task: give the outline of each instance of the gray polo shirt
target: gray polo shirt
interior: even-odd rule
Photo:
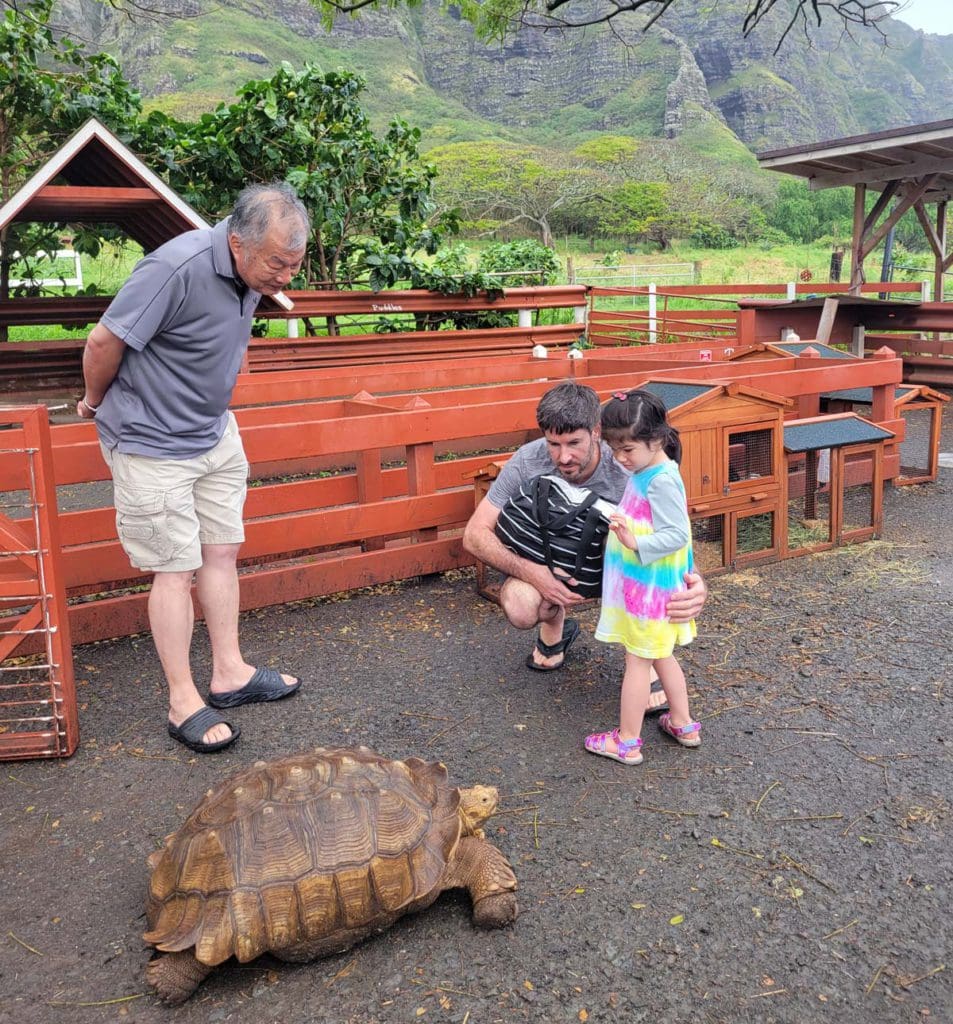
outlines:
[[[531,478],[546,473],[558,473],[550,455],[546,438],[541,438],[522,445],[507,462],[491,485],[487,495],[488,502],[501,509],[510,498],[517,493],[522,483]],[[589,479],[579,482],[578,486],[587,488],[614,504],[619,503],[630,475],[614,458],[608,445],[603,440],[600,444],[600,461],[595,471]]]
[[[101,442],[111,449],[158,458],[187,459],[213,449],[224,433],[229,402],[250,336],[253,316],[261,296],[237,278],[227,242],[227,219],[210,229],[189,231],[169,241],[139,261],[100,321],[127,345],[118,372],[94,418]]]

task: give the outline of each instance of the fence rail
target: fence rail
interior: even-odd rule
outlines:
[[[708,285],[624,288],[590,287],[587,333],[590,342],[598,346],[612,345],[653,344],[663,341],[687,341],[700,338],[717,339],[727,334],[741,334],[741,312],[738,307],[739,301],[756,297],[792,300],[801,297],[817,295],[847,295],[849,285],[839,283],[823,283],[797,284],[792,282],[751,285]],[[884,292],[901,296],[922,295],[921,285],[916,282],[875,282],[862,285],[861,294],[874,295]],[[710,304],[710,308],[698,309],[674,308],[673,303],[681,305],[694,298]],[[620,298],[644,305],[643,309],[622,310],[616,307]]]
[[[472,475],[499,454],[536,435],[537,401],[555,380],[577,375],[603,396],[646,379],[711,381],[729,378],[797,401],[799,415],[815,414],[819,392],[860,382],[874,388],[873,419],[903,435],[893,413],[893,390],[902,370],[897,358],[835,361],[794,357],[768,362],[699,362],[697,346],[658,346],[650,359],[639,349],[591,351],[578,360],[501,357],[492,364],[477,360],[410,363],[372,368],[334,368],[318,373],[242,375],[236,390],[236,414],[257,485],[250,488],[245,510],[247,540],[242,550],[242,608],[249,609],[469,565],[473,560],[461,547],[460,532],[473,509]],[[92,423],[76,422],[52,426],[49,468],[56,486],[70,488],[71,501],[81,494],[91,507],[61,510],[57,516],[63,584],[70,599],[69,620],[74,642],[81,643],[147,629],[145,575],[131,569],[115,535],[115,516],[108,490],[96,485],[109,478]],[[28,483],[15,451],[26,443],[21,428],[0,431],[0,492],[18,492]],[[667,365],[658,358],[671,347]]]
[[[622,267],[603,267],[599,266],[585,267],[573,271],[572,283],[593,286],[618,287],[636,287],[667,282],[681,281],[689,285],[694,285],[699,278],[699,268],[697,263],[670,263],[666,264],[641,264]]]

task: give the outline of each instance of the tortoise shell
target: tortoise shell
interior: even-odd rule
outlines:
[[[192,948],[198,961],[213,967],[232,956],[245,963],[268,951],[294,959],[349,946],[358,935],[385,928],[403,913],[426,905],[438,896],[444,871],[460,837],[459,790],[449,785],[445,765],[413,758],[395,762],[363,748],[324,749],[256,764],[211,789],[179,830],[168,837],[163,848],[151,855],[146,941],[169,953]]]

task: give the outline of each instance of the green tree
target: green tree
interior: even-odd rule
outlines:
[[[626,166],[636,159],[640,148],[640,141],[630,136],[608,135],[600,135],[581,144],[574,149],[574,154],[587,162],[610,169]]]
[[[324,73],[313,63],[298,71],[284,62],[270,79],[247,82],[237,93],[237,102],[219,106],[193,123],[179,122],[158,111],[150,114],[139,142],[166,170],[171,185],[212,220],[228,212],[238,192],[248,183],[284,179],[294,185],[312,216],[312,234],[299,286],[333,288],[368,282],[377,289],[409,277],[415,252],[435,253],[444,235],[456,228],[453,210],[437,216],[432,194],[435,169],[419,155],[419,130],[395,119],[381,136],[374,133],[359,100],[365,82],[347,70]]]
[[[116,62],[107,54],[87,54],[82,46],[68,40],[57,40],[49,24],[54,0],[29,0],[5,11],[0,24],[0,201],[6,201],[85,121],[94,116],[121,135],[127,135],[141,110],[139,97],[125,81]],[[67,225],[15,223],[6,226],[0,234],[0,297],[8,297],[12,254],[19,251],[28,276],[34,269],[38,253],[56,251]],[[95,253],[105,232],[73,229],[76,249]]]
[[[832,237],[845,241],[850,239],[852,229],[853,209],[853,194],[850,188],[830,189],[812,193],[804,180],[785,177],[778,185],[776,200],[767,209],[767,225],[783,232],[795,241],[811,242],[823,237]]]
[[[673,212],[670,201],[670,186],[660,182],[626,181],[609,192],[602,203],[602,213],[599,223],[600,230],[608,236],[633,241],[663,238],[666,245],[674,226]]]
[[[544,246],[553,247],[552,221],[555,214],[567,207],[581,203],[598,194],[602,187],[602,178],[580,159],[540,147],[503,143],[473,142],[455,144],[432,150],[428,154],[439,170],[438,197],[444,206],[459,209],[471,228],[487,234],[509,225],[530,224]]]

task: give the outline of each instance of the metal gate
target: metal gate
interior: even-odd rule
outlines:
[[[47,408],[41,406],[0,410],[0,457],[6,464],[6,478],[16,480],[18,489],[0,492],[0,760],[70,756],[80,739],[65,591],[59,563],[61,555],[57,523],[57,509]],[[41,641],[41,653],[17,656],[18,647],[28,638]]]

